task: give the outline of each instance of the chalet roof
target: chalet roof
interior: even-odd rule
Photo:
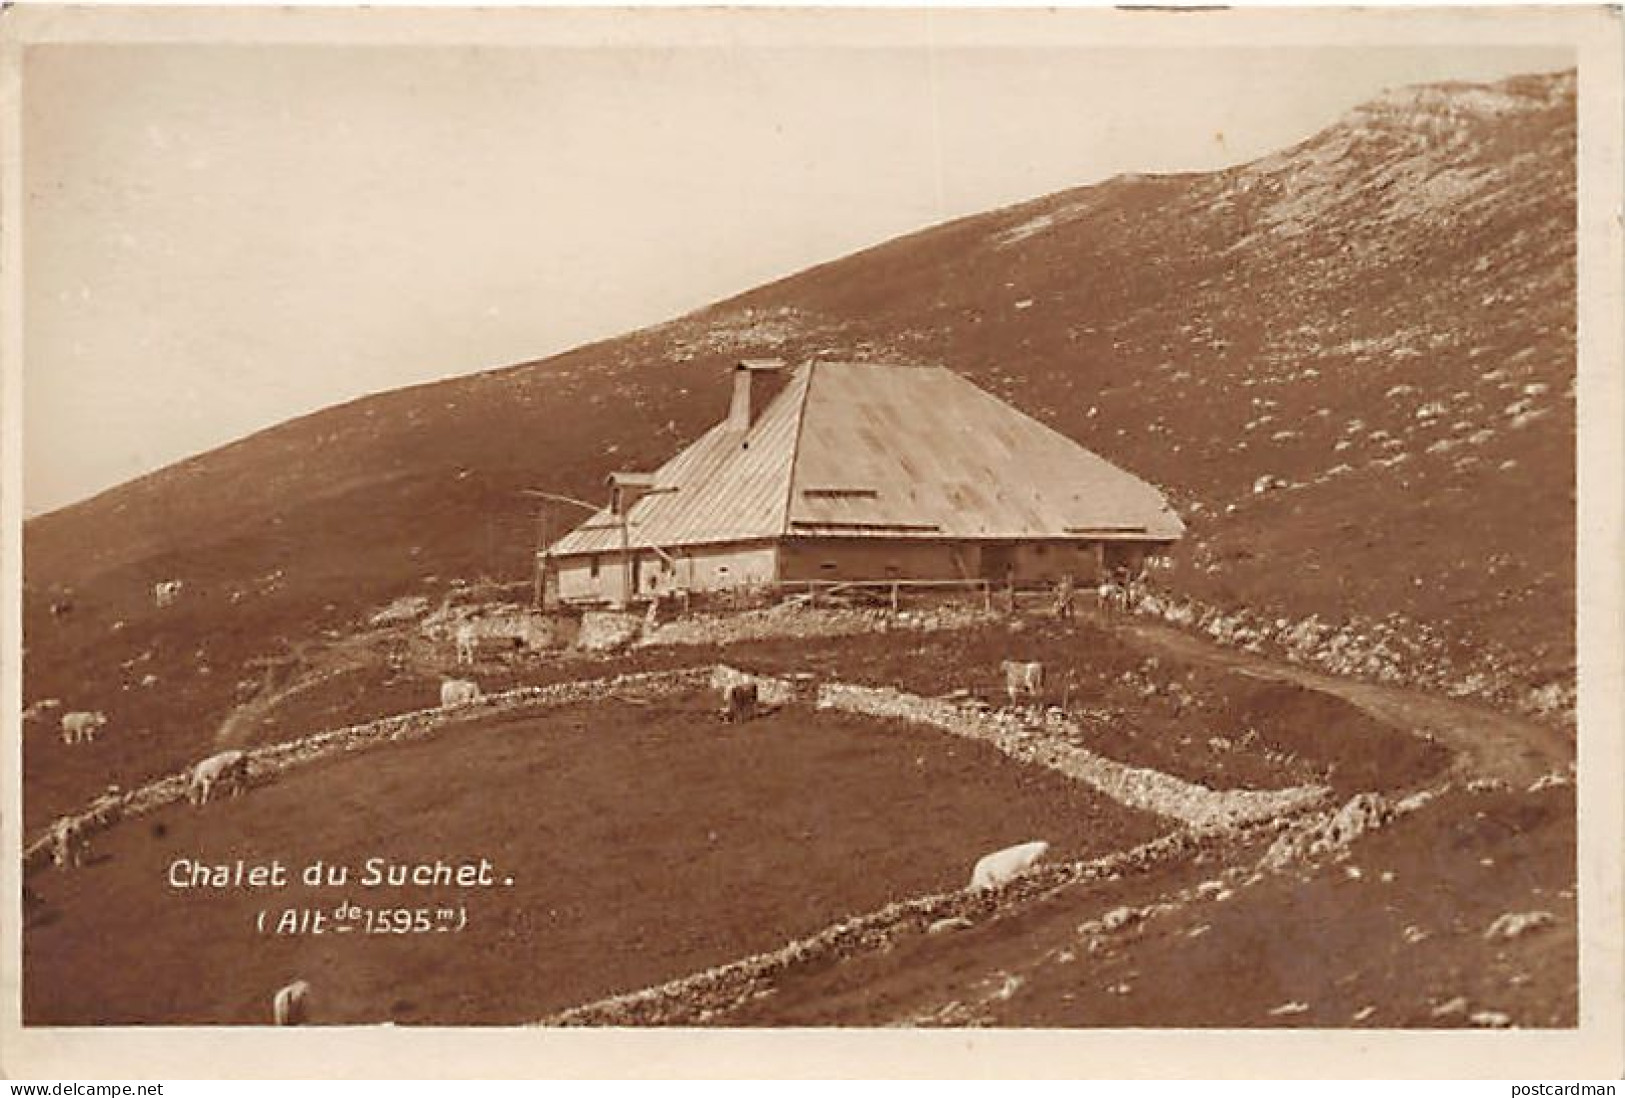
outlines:
[[[661,548],[802,536],[1016,539],[1057,538],[1168,540],[1182,536],[1183,525],[1157,490],[944,368],[811,361],[802,366],[746,433],[720,423],[654,473],[654,489],[630,509],[627,528],[630,546]],[[552,545],[555,556],[619,550],[621,521],[605,509]]]

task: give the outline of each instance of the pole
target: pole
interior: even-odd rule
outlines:
[[[622,564],[622,582],[621,595],[618,608],[624,610],[632,605],[632,565],[630,549],[628,509],[621,507],[620,526]]]
[[[543,602],[548,592],[548,505],[545,500],[536,500],[536,559],[531,562],[536,567],[536,609],[544,609]]]

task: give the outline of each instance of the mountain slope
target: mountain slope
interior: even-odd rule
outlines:
[[[724,414],[728,364],[741,354],[942,363],[1169,493],[1190,531],[1163,585],[1202,601],[1288,619],[1387,619],[1464,673],[1487,667],[1522,689],[1570,681],[1574,662],[1575,82],[1573,73],[1397,91],[1362,108],[1300,145],[1250,164],[1211,174],[1121,178],[933,228],[771,284],[681,319],[539,362],[371,397],[290,422],[25,524],[26,700],[59,696],[71,708],[105,708],[127,734],[112,751],[114,773],[160,772],[192,756],[239,697],[248,662],[334,629],[403,592],[436,591],[454,577],[527,578],[537,533],[526,486],[597,500],[608,471],[653,468]],[[28,753],[29,819],[85,789]],[[188,587],[176,606],[154,609],[150,584],[180,576]],[[135,687],[149,673],[162,690]]]

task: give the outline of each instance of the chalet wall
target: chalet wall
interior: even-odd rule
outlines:
[[[978,556],[975,547],[953,543],[871,538],[803,538],[784,541],[780,557],[780,577],[787,581],[826,580],[883,580],[887,579],[952,580],[977,578]]]
[[[670,550],[666,558],[647,550],[633,553],[633,573],[637,597],[644,598],[686,589],[692,591],[725,590],[743,586],[757,586],[770,583],[776,578],[776,550],[772,544],[761,543],[722,547]],[[598,554],[595,574],[591,556],[568,557],[557,562],[558,597],[567,602],[619,601],[625,572],[619,552]]]
[[[804,538],[785,541],[780,563],[780,575],[785,581],[828,580],[950,580],[988,578],[999,584],[1008,580],[1012,566],[1018,584],[1049,584],[1068,574],[1080,585],[1095,582],[1100,554],[1099,543],[1075,540],[984,545],[975,542],[868,538]]]
[[[1080,586],[1096,583],[1102,566],[1109,570],[1121,566],[1137,571],[1152,547],[1142,543],[1099,542],[1074,539],[994,544],[949,540],[820,537],[786,539],[782,544],[762,543],[675,549],[664,558],[648,550],[633,553],[636,596],[641,599],[679,591],[717,591],[784,582],[989,579],[1000,585],[1012,576],[1023,586],[1048,585],[1067,575]],[[618,602],[624,573],[619,552],[598,554],[596,576],[589,556],[571,557],[558,562],[558,595],[566,602]]]

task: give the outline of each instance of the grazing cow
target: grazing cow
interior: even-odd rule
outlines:
[[[106,724],[108,720],[101,711],[93,712],[76,711],[63,714],[61,718],[61,736],[64,743],[94,742],[96,729]]]
[[[249,778],[249,760],[247,754],[240,750],[228,750],[208,757],[195,765],[188,793],[189,801],[200,807],[207,804],[216,787],[229,787],[233,796],[239,795],[247,786]]]
[[[478,644],[479,632],[474,622],[465,621],[458,624],[455,631],[456,661],[458,665],[470,665],[474,663]]]
[[[1007,660],[1000,663],[1005,675],[1007,692],[1012,706],[1016,704],[1018,696],[1031,697],[1035,702],[1039,697],[1043,688],[1043,667],[1041,663],[1011,661]]]
[[[448,679],[441,682],[440,703],[442,707],[451,707],[470,704],[481,698],[481,690],[477,683],[463,679]]]
[[[724,691],[723,719],[734,724],[749,720],[757,714],[759,702],[758,688],[756,682],[736,682],[728,685]]]
[[[997,888],[1013,880],[1027,871],[1048,852],[1049,844],[1045,841],[1033,841],[1009,847],[984,856],[975,864],[969,887],[977,890]]]
[[[153,588],[153,595],[156,606],[160,608],[171,605],[179,596],[184,586],[183,581],[177,579],[156,583]]]
[[[81,867],[88,853],[89,841],[84,819],[78,817],[62,817],[55,822],[52,832],[52,861],[57,868]]]
[[[302,979],[285,986],[276,992],[273,1001],[273,1010],[274,1024],[278,1026],[287,1026],[305,1024],[308,1020],[311,988],[308,982]]]

